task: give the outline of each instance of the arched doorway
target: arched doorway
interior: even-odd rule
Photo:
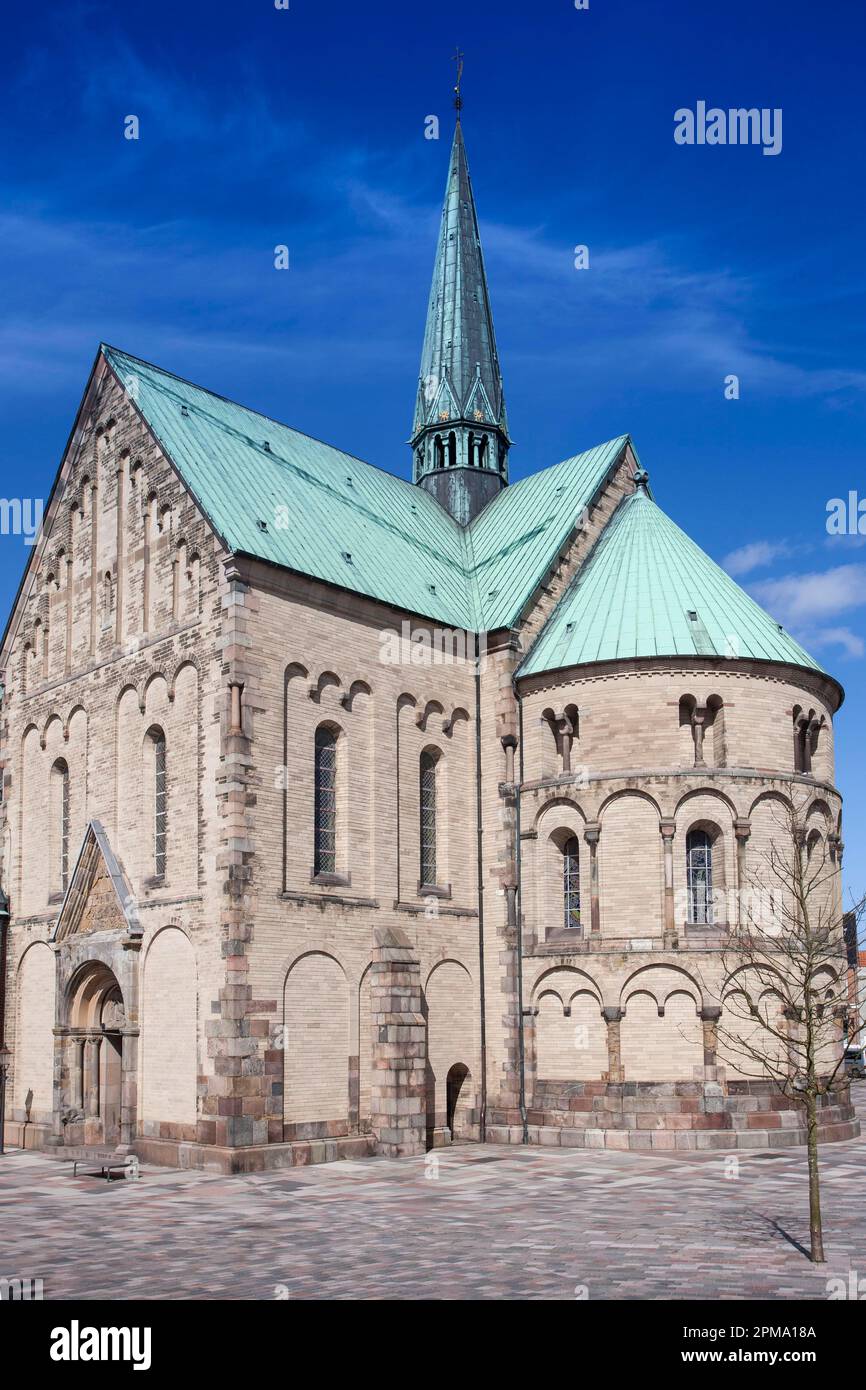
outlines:
[[[68,1139],[88,1144],[119,1145],[124,1137],[124,1031],[126,1019],[122,993],[115,975],[105,963],[91,962],[80,970],[70,984],[68,1017],[70,1049],[67,1055],[69,1107]]]
[[[468,1131],[472,1121],[472,1100],[470,1090],[470,1071],[464,1064],[460,1063],[452,1066],[446,1076],[446,1124],[453,1142],[459,1139],[469,1137]]]

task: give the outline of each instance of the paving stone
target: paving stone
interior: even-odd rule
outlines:
[[[803,1148],[717,1152],[679,1148],[681,1141],[716,1140],[714,1133],[676,1132],[677,1149],[614,1149],[630,1132],[607,1132],[607,1148],[575,1147],[600,1131],[563,1131],[561,1148],[522,1147],[511,1144],[461,1145],[411,1157],[356,1159],[292,1169],[291,1179],[277,1171],[234,1176],[142,1166],[139,1180],[72,1177],[71,1164],[35,1152],[13,1151],[0,1159],[0,1278],[42,1277],[46,1299],[271,1299],[283,1284],[292,1299],[466,1299],[571,1300],[582,1284],[591,1299],[825,1299],[830,1278],[866,1277],[866,1213],[858,1197],[866,1178],[866,1137],[821,1146],[821,1163],[827,1264],[817,1269],[804,1256],[809,1230],[806,1154]],[[866,1084],[854,1088],[862,1117],[866,1108]],[[649,1143],[660,1136],[631,1130],[631,1137]]]

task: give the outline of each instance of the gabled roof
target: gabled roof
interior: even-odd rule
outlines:
[[[423,489],[105,344],[101,350],[153,434],[228,549],[253,556],[454,627],[477,631],[505,625],[516,619],[628,442],[624,435],[504,489],[467,528],[463,528]]]
[[[473,614],[467,601],[465,544],[459,529],[433,498],[419,488],[280,423],[110,347],[103,347],[104,355],[135,402],[146,423],[228,548],[459,627],[473,627]]]
[[[625,434],[504,488],[467,527],[461,527],[424,489],[105,344],[101,351],[170,461],[227,548],[454,627],[485,632],[515,624],[631,442]],[[789,664],[825,674],[809,654],[658,508],[644,484],[615,511],[591,554],[566,591],[518,671],[525,676],[598,661],[661,656],[727,656]]]
[[[810,655],[655,504],[642,487],[620,504],[591,554],[517,672],[525,676],[588,663],[658,656],[684,657],[711,656],[780,662],[822,672]]]
[[[514,624],[539,580],[546,574],[556,557],[630,441],[626,434],[529,476],[503,489],[468,527],[482,629],[491,630]]]

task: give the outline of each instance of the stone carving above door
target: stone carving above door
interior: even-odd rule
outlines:
[[[53,936],[54,942],[62,942],[73,936],[85,936],[99,933],[122,932],[131,937],[140,938],[142,933],[132,892],[122,866],[111,848],[107,834],[99,821],[94,820],[89,823],[59,915]]]

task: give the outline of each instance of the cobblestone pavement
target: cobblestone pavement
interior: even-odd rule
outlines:
[[[468,1299],[825,1299],[828,1279],[857,1271],[866,1295],[866,1138],[821,1149],[827,1266],[814,1268],[798,1248],[809,1244],[805,1150],[683,1156],[466,1145],[417,1160],[373,1159],[229,1178],[143,1166],[138,1182],[73,1176],[71,1164],[16,1150],[0,1159],[0,1277],[43,1277],[45,1299],[205,1298]],[[861,1120],[866,1120],[866,1082],[857,1087]]]

